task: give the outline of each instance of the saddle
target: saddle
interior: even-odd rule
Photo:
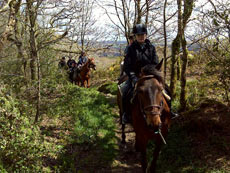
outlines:
[[[123,97],[125,89],[127,89],[125,87],[127,86],[125,86],[127,79],[128,81],[128,76],[127,75],[123,75],[119,77],[118,80],[118,88],[121,95]]]

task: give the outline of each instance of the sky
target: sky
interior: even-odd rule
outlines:
[[[105,11],[102,7],[98,6],[94,11],[95,15],[98,20],[97,24],[101,26],[102,25],[112,24],[112,23],[108,17],[105,13]],[[210,9],[211,7],[212,6],[208,3],[208,0],[196,0],[195,4],[196,6],[196,7],[193,12],[191,18],[195,18],[199,10],[199,7],[203,5],[204,4],[206,4],[205,9]],[[192,33],[197,30],[195,29],[197,28],[192,27],[186,31]],[[116,16],[111,16],[113,21],[116,21],[114,22],[119,23],[119,21]],[[114,12],[114,8],[106,7],[106,9],[110,12]],[[105,2],[113,2],[112,0],[108,0]],[[190,21],[190,25],[194,26],[195,25],[191,22]],[[104,0],[99,0],[97,1],[101,2]],[[174,27],[177,26],[176,23]],[[176,10],[170,9],[174,11]],[[214,0],[213,0],[214,2],[216,1]],[[163,4],[163,1],[162,2]]]

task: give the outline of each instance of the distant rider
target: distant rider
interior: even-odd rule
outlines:
[[[87,56],[85,52],[81,52],[81,56],[80,54],[79,59],[77,64],[80,69],[81,67],[81,66],[85,64],[88,60]]]
[[[72,65],[73,63],[76,64],[76,62],[73,58],[72,60],[72,56],[69,56],[69,61],[68,59],[67,64],[70,70],[71,67],[72,69]]]
[[[63,56],[60,61],[59,60],[58,67],[61,69],[65,69],[67,66],[66,59],[65,61],[65,56]]]

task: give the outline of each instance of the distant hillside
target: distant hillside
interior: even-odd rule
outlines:
[[[99,53],[96,54],[100,57],[112,57],[123,56],[124,51],[127,44],[125,41],[121,41],[114,43],[111,41],[107,42],[104,42],[100,43],[101,48],[102,47],[106,47],[108,45],[114,44],[113,45],[109,50],[97,52]],[[188,47],[189,52],[190,51],[194,51],[197,52],[201,47],[200,48],[199,44],[194,44]],[[160,48],[164,47],[164,44],[154,44],[157,48],[162,47]],[[168,50],[171,50],[171,45],[169,45],[168,48]],[[188,44],[189,46],[189,43]]]

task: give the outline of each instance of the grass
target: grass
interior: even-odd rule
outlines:
[[[73,172],[77,170],[80,171],[92,171],[99,168],[100,166],[100,170],[103,165],[109,166],[112,163],[116,155],[118,147],[116,144],[117,139],[115,135],[115,131],[114,116],[112,109],[114,105],[110,105],[106,98],[99,92],[94,89],[90,89],[80,88],[76,86],[71,85],[67,85],[64,89],[66,93],[63,97],[59,98],[53,106],[52,115],[59,116],[63,116],[63,115],[71,117],[71,124],[73,124],[73,128],[71,132],[68,140],[67,145],[63,146],[63,149],[57,159],[59,163],[59,168],[63,172]],[[75,152],[71,151],[74,150]]]
[[[195,109],[197,104],[202,100],[205,99],[205,89],[202,89],[201,85],[202,85],[199,80],[195,79],[191,79],[187,81],[187,89],[186,87],[187,95],[187,110],[191,110]],[[177,82],[176,91],[176,97],[173,102],[172,104],[172,108],[176,113],[178,109],[179,111],[180,109],[180,91],[181,89],[180,84],[181,83]]]
[[[106,82],[99,87],[98,88],[97,90],[103,93],[108,94],[116,95],[118,90],[117,86],[117,82],[109,81],[107,82]]]
[[[186,131],[178,124],[174,124],[170,130],[169,134],[167,138],[167,145],[163,146],[158,162],[158,166],[159,172],[168,172],[172,173],[187,172],[194,171],[193,163],[194,157],[192,153],[191,147],[192,147],[191,143],[191,139],[187,136]]]
[[[230,172],[230,162],[228,156],[230,152],[229,146],[230,146],[229,130],[229,126],[230,118],[226,113],[229,112],[229,108],[222,104],[222,103],[210,100],[206,100],[200,104],[196,110],[191,110],[183,114],[179,119],[173,123],[168,136],[166,139],[168,144],[163,147],[158,162],[158,171],[164,173],[162,172],[179,173],[214,173],[223,172],[225,173]]]

